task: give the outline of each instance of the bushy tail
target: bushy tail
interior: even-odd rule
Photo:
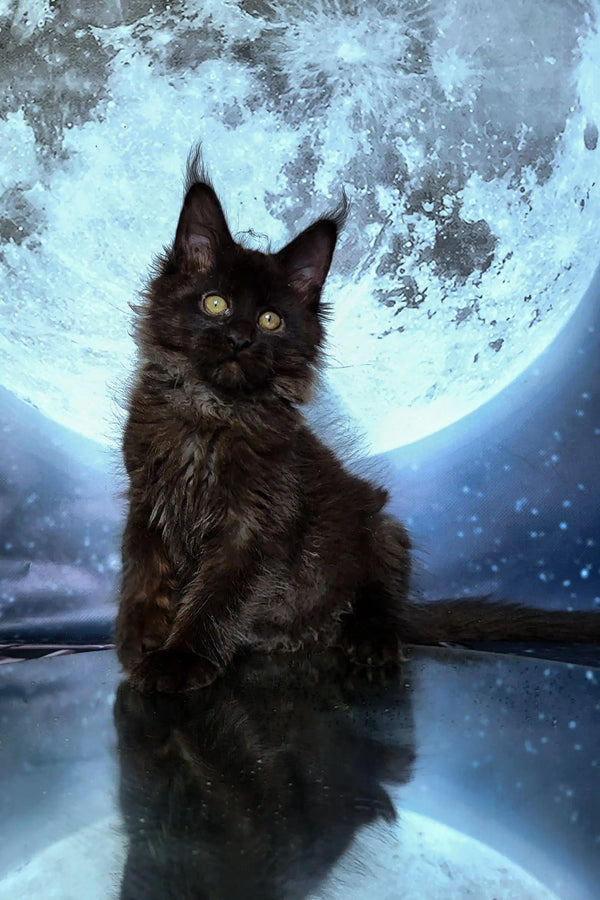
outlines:
[[[600,644],[600,612],[560,611],[545,610],[512,603],[508,604],[483,598],[472,598],[456,600],[443,600],[406,605],[402,613],[401,619],[403,640],[410,643],[425,644],[495,640],[535,640],[566,643]]]

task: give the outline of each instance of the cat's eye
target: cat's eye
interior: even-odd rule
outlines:
[[[202,301],[202,307],[204,311],[213,316],[222,316],[228,314],[230,310],[230,305],[226,299],[217,294],[208,294],[203,296]]]
[[[280,329],[283,323],[281,318],[275,311],[265,311],[258,317],[258,323],[261,328],[268,331],[274,331]]]

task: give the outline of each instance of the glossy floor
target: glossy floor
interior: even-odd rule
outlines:
[[[15,663],[0,666],[0,812],[4,830],[0,848],[0,898],[74,897],[179,898],[350,898],[445,897],[594,899],[600,876],[600,668],[516,656],[449,650],[413,650],[400,674],[370,678],[333,656],[250,658],[212,688],[186,696],[145,698],[123,685],[111,651]]]

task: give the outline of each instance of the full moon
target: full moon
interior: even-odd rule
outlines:
[[[111,445],[117,438],[117,400],[133,358],[129,305],[143,285],[153,255],[172,240],[181,200],[183,165],[192,142],[202,140],[206,164],[234,228],[261,249],[276,248],[337,203],[345,189],[351,208],[325,291],[333,310],[325,385],[333,406],[356,423],[375,452],[420,439],[478,408],[518,376],[547,347],[577,308],[599,261],[600,186],[597,182],[600,57],[597,1],[575,5],[508,2],[341,3],[292,0],[281,7],[264,1],[153,3],[59,6],[40,0],[28,11],[2,3],[0,19],[11,31],[5,63],[12,82],[2,101],[0,175],[4,198],[0,221],[2,278],[0,354],[4,386],[53,419],[97,441]]]

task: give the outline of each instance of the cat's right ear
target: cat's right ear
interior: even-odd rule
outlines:
[[[338,227],[336,221],[331,219],[324,219],[318,221],[299,235],[278,253],[278,257],[282,264],[286,273],[288,285],[295,290],[299,298],[308,303],[318,302],[331,262],[337,238]]]
[[[277,254],[287,276],[287,284],[294,289],[299,299],[307,305],[318,307],[322,289],[330,267],[339,232],[345,222],[348,210],[348,201],[344,191],[339,206],[327,216],[317,221],[294,239]]]
[[[211,186],[203,182],[195,182],[187,191],[177,227],[175,240],[173,248],[176,262],[187,273],[204,273],[210,271],[215,265],[218,247],[233,241],[220,203],[215,192]]]

